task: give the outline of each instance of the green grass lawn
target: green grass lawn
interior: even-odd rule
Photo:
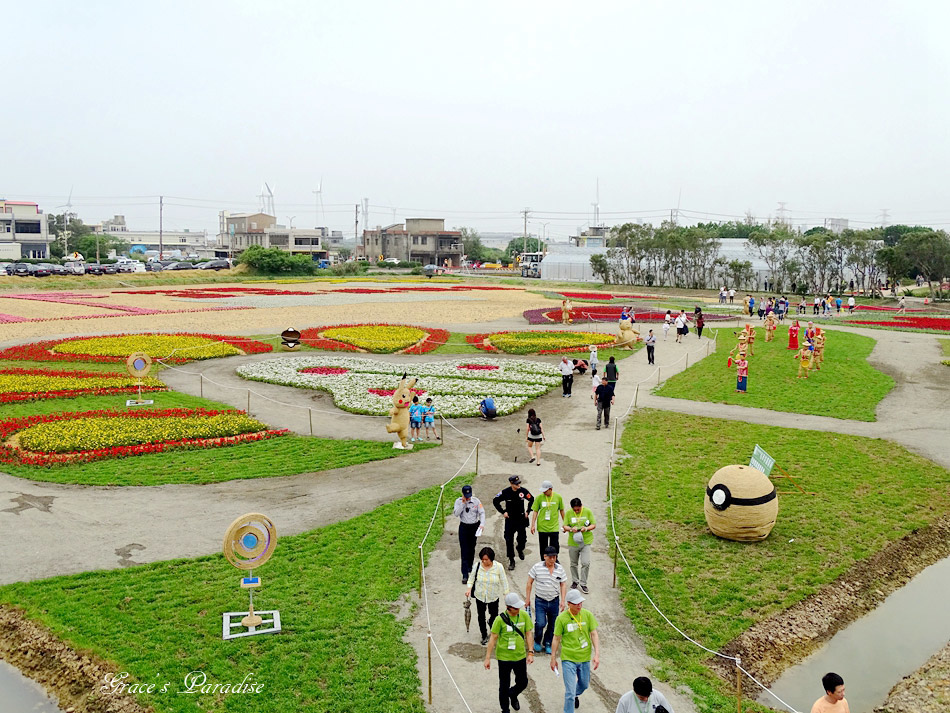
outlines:
[[[788,608],[894,541],[950,512],[950,472],[888,441],[812,431],[801,431],[642,409],[624,429],[621,445],[632,456],[614,468],[613,485],[618,533],[633,568],[651,596],[676,625],[708,647],[718,649],[757,622]],[[763,447],[808,490],[818,491],[818,496],[780,495],[777,524],[768,539],[757,543],[739,543],[716,538],[707,529],[703,509],[705,486],[716,469],[729,464],[747,464],[756,443]],[[662,662],[653,671],[664,680],[692,687],[701,711],[735,710],[734,684],[721,681],[705,665],[709,655],[685,641],[656,614],[619,564],[618,575],[626,608],[650,655]]]
[[[788,329],[780,326],[773,342],[765,343],[763,329],[756,327],[755,355],[749,358],[749,381],[747,394],[735,393],[735,369],[726,367],[728,353],[736,343],[729,329],[719,330],[718,351],[686,370],[672,377],[655,392],[660,396],[749,406],[781,411],[874,422],[876,406],[894,386],[893,378],[873,368],[867,361],[876,341],[868,337],[837,331],[827,331],[825,360],[820,371],[812,370],[808,379],[797,379],[798,363],[793,357],[796,352],[787,349]]]
[[[170,682],[169,692],[138,696],[140,702],[162,712],[189,713],[216,711],[259,713],[294,711],[333,711],[337,713],[424,713],[414,649],[402,640],[409,621],[395,618],[392,603],[418,585],[418,546],[432,514],[438,493],[437,486],[391,503],[356,518],[299,535],[280,538],[272,559],[257,571],[264,585],[255,598],[256,609],[280,609],[283,633],[223,642],[221,613],[247,609],[247,594],[238,588],[239,574],[221,554],[10,585],[0,588],[0,601],[18,605],[73,647],[92,652],[140,682]],[[191,671],[203,671],[211,683],[240,682],[248,672],[265,687],[259,695],[181,695],[183,677]],[[441,530],[438,518],[425,555],[437,544]],[[222,534],[229,523],[221,522]]]
[[[950,357],[950,339],[940,339],[939,342],[941,346],[943,356]],[[944,365],[950,366],[950,359],[946,360],[942,360]]]
[[[463,354],[472,354],[483,353],[482,351],[465,341],[466,333],[451,332],[446,343],[438,347],[429,354],[436,355]]]
[[[290,435],[268,440],[235,445],[224,448],[174,451],[90,462],[46,467],[0,463],[0,471],[32,480],[67,484],[125,486],[180,484],[204,484],[231,480],[285,476],[331,469],[396,457],[407,453],[393,448],[391,443],[348,439],[342,440]],[[85,411],[110,408],[125,410],[126,394],[115,396],[85,396],[72,399],[52,399],[0,405],[0,419],[11,418],[66,411]],[[159,392],[146,395],[156,403],[149,408],[232,408],[224,404],[176,392]],[[422,442],[412,452],[435,446]]]

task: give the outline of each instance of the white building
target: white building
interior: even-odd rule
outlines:
[[[92,226],[94,233],[112,235],[130,244],[129,252],[153,253],[157,254],[160,249],[165,256],[174,254],[203,257],[215,257],[215,242],[209,239],[206,231],[176,230],[129,230],[124,215],[115,215],[113,218]]]
[[[23,258],[41,259],[49,257],[49,238],[47,219],[36,203],[20,201],[9,201],[0,199],[0,258],[11,260]]]

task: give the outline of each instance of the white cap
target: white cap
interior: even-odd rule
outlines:
[[[512,592],[505,596],[505,602],[506,606],[513,608],[520,609],[524,607],[525,603],[523,599],[516,593]]]
[[[553,485],[550,481],[546,480],[541,483],[541,484],[540,488],[541,492],[545,492],[550,489],[553,489]]]
[[[586,600],[582,593],[577,589],[571,589],[567,595],[567,602],[574,604],[579,604]]]

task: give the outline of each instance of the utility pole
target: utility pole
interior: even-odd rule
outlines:
[[[160,218],[159,241],[159,254],[158,259],[161,260],[163,259],[163,196],[160,196]]]
[[[887,225],[889,215],[889,209],[883,208],[881,210],[881,228],[885,228]]]
[[[359,236],[358,230],[359,212],[360,208],[359,204],[355,204],[354,209],[355,209],[354,218],[354,236],[357,243],[358,248],[362,245],[362,252],[363,256],[369,258],[366,256],[365,241],[361,243]]]
[[[523,253],[527,253],[527,224],[530,208],[526,207],[522,212],[524,217],[523,242]]]
[[[788,202],[779,201],[778,203],[779,207],[777,212],[779,215],[779,223],[787,224],[786,216],[787,210],[785,207]]]

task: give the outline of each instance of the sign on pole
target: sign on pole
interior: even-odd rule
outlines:
[[[770,475],[776,460],[765,451],[756,443],[753,454],[750,461],[750,466],[759,470],[767,476]]]

